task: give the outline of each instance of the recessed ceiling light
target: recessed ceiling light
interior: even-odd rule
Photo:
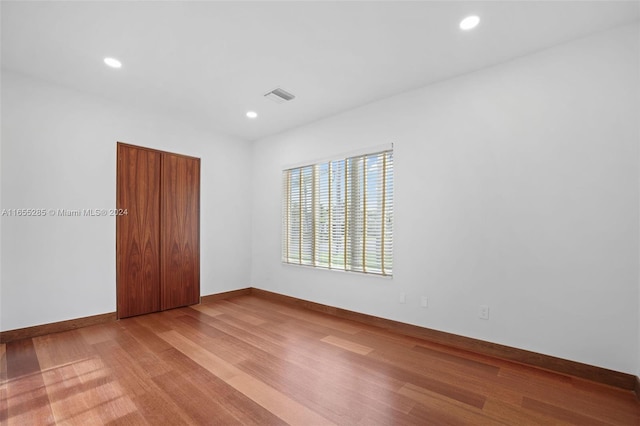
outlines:
[[[465,18],[461,21],[459,25],[460,29],[465,30],[465,31],[470,30],[474,28],[479,24],[480,20],[481,19],[477,16],[473,15]]]
[[[246,114],[246,115],[248,118],[253,119],[257,118],[258,114],[254,111],[248,111]]]
[[[109,57],[105,57],[107,58],[104,58],[104,63],[110,67],[115,68],[120,68],[122,67],[122,63],[118,60],[114,58]]]

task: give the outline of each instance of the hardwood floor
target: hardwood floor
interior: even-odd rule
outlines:
[[[0,345],[0,424],[19,425],[74,424],[157,424],[362,425],[391,424],[395,425],[486,424],[528,425],[540,424],[617,425],[640,425],[640,405],[632,392],[424,341],[355,322],[251,296],[239,297],[167,311]]]

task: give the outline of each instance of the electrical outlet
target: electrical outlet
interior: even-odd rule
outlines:
[[[427,308],[428,306],[428,297],[426,296],[422,296],[421,301],[421,305],[423,308]]]
[[[480,305],[478,315],[480,319],[488,320],[489,318],[489,306],[487,305]]]
[[[401,291],[399,298],[399,303],[403,303],[402,304],[406,303],[406,293],[402,292]]]

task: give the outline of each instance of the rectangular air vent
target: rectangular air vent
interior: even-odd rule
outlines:
[[[281,103],[293,100],[296,96],[280,88],[277,88],[264,95],[267,98],[277,103]]]

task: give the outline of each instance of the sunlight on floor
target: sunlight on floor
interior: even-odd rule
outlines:
[[[6,386],[7,412],[11,415],[9,423],[18,425],[31,424],[35,418],[47,423],[96,424],[106,424],[136,411],[136,406],[124,392],[119,383],[113,379],[114,376],[109,368],[105,367],[100,358],[92,357],[48,368],[39,373],[35,373],[19,376],[3,382],[3,390]],[[41,418],[48,406],[51,410],[50,414]]]

